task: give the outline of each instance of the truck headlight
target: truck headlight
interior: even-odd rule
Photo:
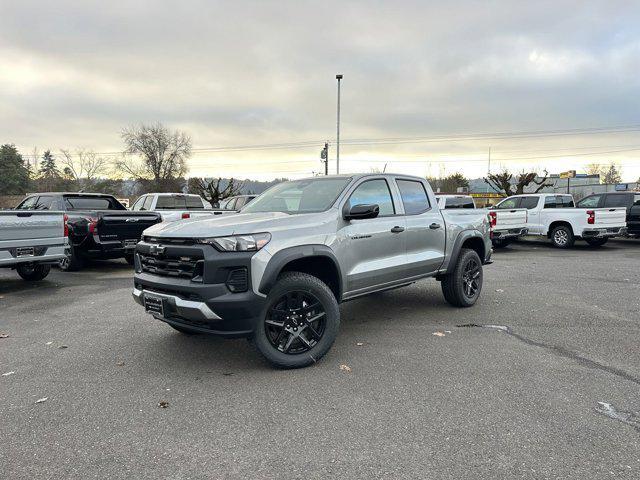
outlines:
[[[268,233],[258,233],[258,234],[217,237],[198,239],[198,243],[212,245],[218,250],[224,252],[235,252],[257,251],[264,247],[271,239],[271,235]]]

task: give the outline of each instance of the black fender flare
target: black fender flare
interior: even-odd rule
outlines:
[[[338,288],[339,298],[341,298],[344,284],[343,272],[337,259],[330,247],[320,244],[312,244],[290,247],[279,251],[271,257],[263,273],[259,288],[259,292],[266,295],[275,284],[283,268],[292,261],[304,258],[321,257],[328,258],[334,265],[338,274]]]
[[[483,257],[480,262],[485,263],[487,254],[485,241],[481,232],[477,230],[463,230],[457,237],[454,243],[451,253],[450,259],[448,263],[446,273],[451,273],[455,268],[463,243],[469,239],[474,238],[479,238],[482,242],[484,246],[485,251]]]

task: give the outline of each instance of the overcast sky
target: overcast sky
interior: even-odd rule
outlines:
[[[197,151],[190,163],[191,173],[260,178],[307,175],[320,170],[319,151],[323,140],[335,141],[336,73],[343,73],[342,136],[345,140],[531,131],[552,131],[640,124],[640,1],[388,1],[382,2],[228,1],[20,1],[0,2],[0,142],[15,143],[26,154],[33,149],[88,148],[108,153],[122,149],[119,133],[124,125],[158,121],[190,133]],[[488,147],[492,146],[492,170],[506,164],[515,169],[534,166],[555,172],[595,162],[617,161],[630,182],[640,176],[640,129],[602,134],[509,139],[476,139],[342,146],[342,171],[368,171],[375,168],[421,174],[461,171],[473,177],[485,173]],[[215,152],[205,148],[314,141],[318,142],[302,148]]]

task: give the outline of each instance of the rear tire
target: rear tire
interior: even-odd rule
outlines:
[[[609,238],[593,238],[591,239],[585,239],[586,243],[591,246],[596,247],[600,247],[607,243],[608,239]]]
[[[47,264],[20,264],[15,268],[20,277],[27,281],[39,281],[44,279],[50,272],[51,266]]]
[[[564,249],[570,248],[574,245],[575,239],[571,228],[565,225],[559,225],[552,230],[550,237],[552,243],[554,247]]]
[[[84,266],[84,262],[82,258],[76,253],[74,247],[70,246],[69,254],[64,259],[60,260],[58,265],[61,270],[67,272],[72,271],[76,271],[80,270]]]
[[[445,276],[441,283],[442,292],[446,301],[452,306],[464,308],[473,306],[476,302],[481,292],[483,281],[483,274],[482,263],[480,258],[475,250],[462,248],[453,271]]]
[[[336,338],[340,322],[340,314],[337,300],[329,287],[317,277],[299,272],[285,272],[279,279],[267,296],[267,303],[253,334],[253,343],[259,352],[273,365],[279,368],[299,368],[308,366],[320,360],[330,349]]]

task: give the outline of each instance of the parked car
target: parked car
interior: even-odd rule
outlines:
[[[259,195],[248,194],[250,195],[242,195],[234,196],[224,200],[220,204],[220,209],[230,211],[239,211],[243,207],[249,203]]]
[[[636,237],[640,237],[640,192],[611,192],[589,195],[578,202],[577,206],[581,208],[626,208],[626,219],[627,233]]]
[[[495,206],[496,211],[523,208],[527,210],[527,221],[528,235],[548,237],[556,248],[568,248],[572,246],[576,239],[583,239],[591,246],[603,246],[609,238],[624,235],[626,231],[626,212],[624,208],[576,208],[572,196],[568,194],[543,194],[526,194],[511,196],[502,201]]]
[[[56,192],[34,194],[27,197],[16,208],[23,211],[38,210],[63,211],[67,216],[67,223],[69,234],[69,253],[58,264],[62,270],[69,271],[81,269],[86,259],[107,259],[124,258],[132,265],[135,246],[146,228],[161,221],[160,214],[149,212],[130,212],[111,195],[86,193],[64,193]]]
[[[66,221],[64,212],[44,211],[20,211],[2,210],[0,214],[0,268],[8,268],[15,269],[20,277],[28,281],[38,281],[44,279],[49,273],[52,264],[56,264],[65,257],[65,250],[68,246]]]
[[[191,334],[203,332],[230,337],[249,337],[261,353],[273,364],[280,367],[303,367],[318,361],[330,348],[336,337],[340,321],[339,303],[371,293],[407,285],[424,278],[433,277],[440,282],[445,299],[455,307],[470,307],[477,301],[483,285],[483,265],[490,261],[491,247],[487,214],[483,211],[463,216],[452,215],[438,208],[436,199],[426,179],[401,175],[365,175],[317,177],[285,182],[274,186],[233,216],[220,216],[202,221],[155,225],[146,231],[142,242],[137,245],[133,297],[147,312],[183,333]]]
[[[506,209],[497,211],[495,210],[488,211],[491,231],[492,244],[494,248],[504,248],[516,239],[526,235],[528,233],[527,222],[527,209]],[[470,195],[437,194],[438,204],[440,209],[450,210],[459,214],[465,214],[465,212],[477,210],[473,199]]]
[[[138,198],[131,208],[132,211],[151,211],[160,214],[162,221],[169,222],[185,219],[196,218],[205,218],[215,215],[227,214],[231,212],[219,209],[212,209],[210,204],[203,199],[198,195],[193,194],[171,193],[149,193]]]

